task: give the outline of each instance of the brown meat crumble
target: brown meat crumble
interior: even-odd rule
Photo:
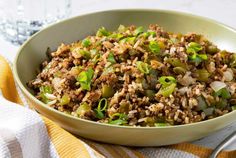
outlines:
[[[236,108],[236,84],[235,80],[236,74],[236,54],[221,50],[202,36],[194,33],[186,34],[176,34],[165,31],[157,25],[150,25],[148,30],[144,31],[144,27],[127,26],[120,25],[117,31],[109,32],[104,28],[100,28],[95,36],[88,36],[83,40],[69,44],[61,44],[55,52],[46,52],[50,55],[50,60],[44,61],[41,65],[41,70],[35,79],[27,83],[35,92],[35,96],[49,106],[62,112],[81,118],[99,122],[119,125],[142,126],[162,126],[186,124],[192,123],[214,118],[228,113]]]

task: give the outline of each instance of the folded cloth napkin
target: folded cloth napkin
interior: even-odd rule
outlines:
[[[135,148],[106,144],[95,142],[74,136],[58,126],[55,123],[34,111],[19,105],[27,105],[21,93],[16,86],[11,71],[11,69],[8,63],[4,58],[0,56],[0,89],[2,93],[0,96],[0,157],[9,158],[7,157],[18,158],[59,158],[57,157],[66,158],[101,158],[105,157],[112,158],[135,158],[154,157],[169,158],[173,157],[178,158],[178,157],[185,158],[195,158],[199,157],[203,158],[207,158],[213,149],[207,148],[189,143],[184,143],[162,147],[142,148]],[[233,151],[224,151],[219,154],[219,158],[236,158],[236,150]]]

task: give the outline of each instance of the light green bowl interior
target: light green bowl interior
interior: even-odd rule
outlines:
[[[98,123],[89,123],[89,121],[84,121],[80,119],[67,117],[49,109],[33,97],[32,92],[26,85],[27,82],[36,77],[36,69],[38,69],[40,63],[46,59],[45,53],[48,46],[54,51],[61,43],[70,43],[82,39],[87,36],[95,34],[98,29],[103,26],[109,30],[116,30],[120,24],[129,25],[143,26],[147,28],[149,24],[158,24],[168,31],[178,33],[184,33],[193,32],[202,34],[222,49],[226,49],[230,51],[236,51],[236,35],[235,30],[232,29],[215,21],[196,16],[178,12],[158,10],[149,10],[135,9],[133,10],[114,10],[88,14],[72,18],[50,26],[36,34],[31,38],[20,48],[14,64],[14,75],[18,84],[25,94],[36,104],[35,108],[68,130],[88,138],[110,143],[131,145],[140,146],[161,145],[177,143],[183,141],[187,141],[202,137],[214,131],[224,127],[233,121],[232,118],[235,118],[235,111],[220,118],[189,125],[183,125],[179,127],[173,127],[168,130],[168,126],[166,129],[150,128],[149,129],[154,130],[151,137],[155,136],[154,132],[163,137],[163,141],[155,142],[148,138],[151,136],[143,136],[143,132],[147,131],[152,132],[138,127],[137,130],[128,131],[131,128],[125,127],[120,128],[116,126],[106,125],[101,125]],[[104,138],[100,135],[101,139],[97,138],[98,135],[91,133],[92,126],[96,126],[97,130],[108,129],[116,133],[125,129],[127,134],[120,135],[119,140],[110,138]],[[185,137],[179,133],[177,136],[184,138],[171,138],[171,140],[164,136],[167,133],[173,134],[174,129],[178,129],[177,132],[186,131],[181,133],[193,135],[191,136]],[[131,132],[139,133],[140,137],[140,141],[133,141],[129,143],[124,142],[128,135],[135,134]],[[65,122],[70,123],[70,126],[83,127],[83,128],[78,129],[66,126]],[[195,126],[202,132],[191,132]],[[146,139],[146,143],[142,141]]]

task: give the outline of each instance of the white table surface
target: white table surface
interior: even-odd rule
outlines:
[[[85,0],[87,1],[81,0],[72,0],[72,16],[74,16],[86,13],[95,11],[112,9],[127,8],[143,8],[162,9],[173,10],[192,13],[198,15],[204,16],[221,22],[232,27],[236,28],[236,19],[235,21],[236,13],[236,0]],[[192,143],[203,145],[209,147],[214,147],[225,138],[229,134],[236,130],[236,122],[234,124],[220,131],[200,140],[194,142]],[[15,46],[1,38],[0,39],[0,54],[2,55],[11,61],[13,61],[19,46]],[[236,149],[236,141],[230,145],[227,149],[228,150]]]

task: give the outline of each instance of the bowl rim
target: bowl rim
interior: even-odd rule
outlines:
[[[236,117],[236,110],[215,118],[198,122],[188,124],[176,125],[172,126],[154,127],[129,126],[114,125],[105,123],[101,123],[94,121],[79,118],[59,111],[48,106],[39,100],[34,96],[25,88],[20,79],[18,75],[17,67],[17,63],[20,55],[25,46],[33,39],[37,36],[42,32],[48,29],[53,27],[58,24],[66,23],[68,21],[79,18],[80,17],[97,14],[105,13],[120,12],[124,12],[128,11],[133,12],[137,11],[140,12],[149,12],[164,13],[168,13],[180,15],[197,19],[217,25],[233,32],[236,33],[235,29],[229,26],[215,20],[205,17],[185,12],[161,9],[152,9],[136,8],[133,8],[129,9],[113,9],[90,12],[78,15],[49,25],[33,35],[26,41],[22,44],[18,50],[15,58],[13,64],[13,72],[14,78],[16,82],[25,95],[35,102],[35,103],[39,105],[53,113],[55,113],[61,117],[64,117],[73,121],[81,121],[85,123],[93,124],[93,125],[109,127],[127,129],[138,130],[152,130],[156,129],[161,130],[177,128],[184,128],[188,127],[190,128],[196,126],[200,126],[204,124],[210,124],[211,122],[215,122],[219,120],[227,117],[230,115],[235,115]]]

